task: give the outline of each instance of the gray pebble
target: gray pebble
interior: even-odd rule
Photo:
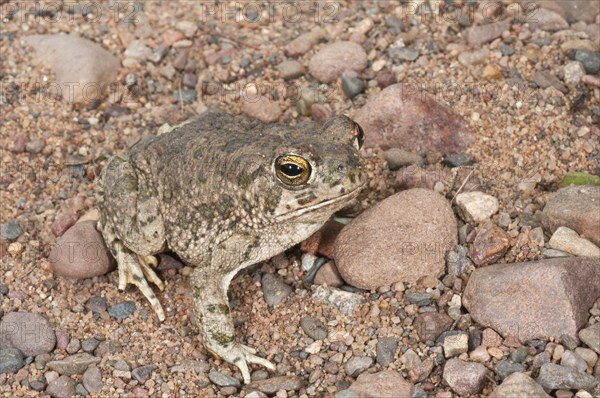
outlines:
[[[93,356],[88,353],[79,353],[63,358],[63,359],[51,361],[46,364],[48,368],[57,372],[62,375],[66,375],[68,376],[78,374],[83,374],[89,366],[99,363],[102,360],[98,357]]]
[[[411,47],[393,47],[389,50],[389,54],[392,59],[397,62],[405,62],[403,61],[411,62],[417,59],[419,55],[419,51]]]
[[[19,224],[14,221],[8,221],[8,222],[0,224],[0,238],[8,240],[12,240],[16,239],[21,235],[22,231]]]
[[[9,290],[8,285],[4,284],[0,284],[0,295],[4,296],[8,294]]]
[[[333,396],[333,398],[360,398],[357,393],[347,389],[345,390],[340,391]]]
[[[386,16],[385,21],[386,26],[388,29],[390,34],[395,35],[399,34],[403,29],[404,25],[403,21],[396,16],[395,15],[391,15],[387,17]]]
[[[383,367],[387,366],[394,361],[396,351],[398,347],[399,341],[396,337],[382,337],[378,339],[376,347],[376,357],[377,363]]]
[[[502,44],[500,48],[500,50],[503,56],[510,56],[514,54],[514,50],[512,47],[505,44]]]
[[[229,386],[237,387],[242,386],[238,380],[233,378],[218,371],[211,370],[208,375],[210,381],[216,385],[223,387],[231,387]]]
[[[457,245],[454,250],[449,251],[446,256],[446,260],[447,270],[448,274],[459,277],[471,270],[474,269],[474,265],[472,261],[468,256],[468,249],[461,245]]]
[[[41,380],[31,380],[29,383],[29,385],[32,390],[40,392],[43,391],[46,386],[45,382]]]
[[[373,363],[373,359],[368,356],[355,356],[350,359],[344,366],[344,371],[345,369],[346,374],[352,377],[356,377],[371,366]]]
[[[103,387],[101,371],[96,367],[90,367],[84,372],[82,381],[84,386],[88,392],[93,393],[99,392]]]
[[[600,52],[594,52],[586,50],[581,49],[576,52],[575,56],[575,60],[580,62],[583,66],[587,74],[595,74],[600,72]]]
[[[577,354],[572,351],[568,350],[563,353],[561,358],[560,365],[575,369],[581,372],[586,372],[587,367],[587,363]]]
[[[270,307],[274,307],[278,305],[286,299],[293,291],[292,287],[283,282],[283,280],[278,275],[266,273],[262,278],[262,287],[264,298],[266,302]]]
[[[357,95],[365,91],[365,85],[363,80],[359,78],[350,76],[343,76],[342,79],[342,89],[346,97],[350,99],[354,98]]]
[[[494,369],[497,376],[502,380],[503,380],[511,374],[517,372],[524,372],[526,368],[524,365],[507,360],[501,360],[496,364]]]
[[[156,366],[154,365],[145,365],[139,367],[132,370],[132,377],[136,380],[141,384],[144,384],[150,377],[152,373],[156,368]]]
[[[391,148],[385,152],[386,159],[389,169],[393,171],[397,170],[404,166],[415,164],[419,165],[422,164],[422,158],[418,154],[401,149],[397,148]]]
[[[295,60],[287,60],[277,65],[277,69],[280,73],[281,77],[285,80],[289,80],[297,78],[303,75],[305,71],[301,63]]]
[[[25,365],[23,354],[21,351],[15,348],[0,349],[0,374],[5,373],[15,373]]]
[[[174,93],[173,96],[177,102],[180,102],[191,103],[197,100],[197,94],[196,90],[192,89],[188,89],[184,90],[179,90]]]
[[[558,389],[583,389],[590,392],[599,382],[592,376],[586,373],[580,372],[574,369],[552,363],[547,363],[541,366],[537,382],[543,387],[551,390]]]
[[[44,149],[45,145],[44,141],[40,139],[35,139],[35,140],[28,142],[25,147],[25,150],[30,153],[36,154],[40,153]]]
[[[111,364],[113,368],[117,369],[118,370],[127,372],[131,371],[131,367],[130,366],[126,361],[122,360],[117,360],[113,363]]]
[[[98,296],[92,296],[85,304],[85,308],[86,310],[100,313],[101,312],[106,311],[107,307],[107,301],[104,297]]]
[[[442,161],[442,164],[447,166],[451,168],[465,166],[469,166],[475,164],[475,158],[473,155],[466,153],[454,153],[446,155]]]
[[[564,346],[569,350],[573,350],[580,345],[579,341],[573,336],[567,334],[563,334],[560,338],[561,340],[561,344]]]
[[[75,394],[75,381],[67,376],[61,376],[48,384],[46,391],[51,397],[56,398],[72,398]]]
[[[528,354],[528,351],[526,347],[521,347],[511,353],[510,356],[511,360],[517,363],[522,363],[526,358]]]
[[[148,58],[150,61],[156,64],[161,62],[167,54],[169,50],[168,46],[164,44],[160,44],[154,49],[152,53]]]
[[[101,342],[93,338],[90,339],[86,339],[81,342],[81,348],[86,352],[92,353],[98,346]]]
[[[431,304],[432,295],[431,293],[413,292],[411,293],[407,293],[405,297],[410,303],[415,304],[418,306],[426,306]]]
[[[136,306],[135,302],[131,301],[126,301],[110,306],[107,310],[109,315],[115,318],[122,319],[126,318],[133,314],[136,310]]]
[[[303,330],[307,335],[315,340],[324,340],[328,334],[326,326],[322,322],[316,318],[310,317],[305,317],[300,320],[300,325]]]
[[[75,387],[75,392],[77,395],[85,397],[89,395],[89,393],[88,391],[82,383],[77,383]]]

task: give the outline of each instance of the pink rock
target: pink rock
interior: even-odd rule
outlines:
[[[587,322],[589,310],[600,294],[600,260],[580,257],[570,257],[511,264],[497,264],[475,270],[471,275],[463,295],[463,304],[475,321],[485,327],[491,327],[505,337],[511,335],[516,337],[522,342],[535,338],[546,339],[553,337],[558,338],[564,334],[576,337],[578,329]]]
[[[337,237],[345,225],[332,219],[330,220],[316,232],[304,241],[302,242],[300,247],[303,252],[308,252],[312,254],[319,254],[332,259],[334,258],[334,244]]]
[[[415,320],[413,326],[418,335],[421,342],[432,341],[436,341],[439,336],[445,331],[449,330],[453,323],[453,320],[448,315],[441,313],[428,312],[417,315]]]
[[[463,34],[470,45],[477,46],[490,42],[501,36],[504,31],[510,30],[511,23],[509,18],[503,20],[483,25],[469,27]]]
[[[500,386],[496,387],[490,396],[490,398],[508,398],[517,397],[540,398],[550,398],[549,394],[546,394],[543,388],[528,376],[523,373],[516,372],[511,374],[504,380]]]
[[[68,230],[57,240],[50,253],[49,259],[53,272],[60,276],[71,278],[80,279],[106,274],[114,268],[112,259],[102,237],[95,227],[96,223],[92,221],[87,221],[76,224]]]
[[[324,39],[327,35],[326,31],[323,28],[317,27],[309,32],[303,34],[299,36],[295,39],[291,41],[285,46],[284,50],[287,56],[293,57],[297,57],[303,55],[309,51],[310,51],[312,47],[320,41]]]
[[[275,122],[281,117],[282,112],[279,106],[275,100],[263,96],[258,98],[247,98],[243,100],[242,111],[249,116],[265,122]]]
[[[367,373],[362,373],[357,379],[349,388],[348,390],[353,392],[362,398],[411,398],[414,391],[414,386],[408,382],[397,372],[393,370],[387,370],[371,374]]]
[[[77,214],[70,212],[63,213],[57,216],[56,220],[51,224],[50,228],[54,235],[58,237],[62,236],[66,230],[67,230],[73,225],[77,222],[78,218]]]
[[[34,356],[51,352],[54,348],[56,344],[56,337],[55,332],[50,325],[47,319],[41,315],[27,312],[10,312],[3,317],[0,323],[0,349],[11,348],[17,348],[26,356]]]
[[[477,266],[482,266],[494,263],[494,262],[503,257],[509,247],[509,238],[506,232],[492,223],[491,222],[481,226],[478,230],[469,252],[469,256]]]
[[[455,358],[448,360],[444,366],[443,375],[444,381],[457,393],[461,395],[478,394],[481,390],[485,383],[487,371],[486,367],[479,363],[462,361],[461,359]]]
[[[367,55],[362,46],[356,43],[347,41],[339,41],[325,46],[316,54],[312,58],[309,63],[309,71],[317,80],[323,83],[329,83],[342,76],[346,71],[360,73],[367,65]]]
[[[343,229],[335,242],[334,253],[338,269],[345,281],[354,286],[366,289],[373,289],[383,285],[390,285],[398,281],[415,282],[426,275],[440,276],[445,270],[445,253],[457,244],[457,227],[454,214],[447,200],[441,195],[433,191],[417,188],[398,193],[388,198],[361,214]]]
[[[314,284],[319,285],[325,285],[333,287],[337,287],[342,286],[344,282],[339,272],[336,267],[331,261],[325,264],[318,270],[314,280]]]
[[[555,31],[567,29],[569,28],[569,24],[560,14],[545,8],[540,8],[531,13],[527,18],[528,22],[539,29],[549,31]]]
[[[393,147],[416,152],[420,150],[433,151],[441,153],[462,152],[473,142],[474,136],[466,122],[449,108],[438,103],[415,86],[408,84],[399,83],[389,86],[373,97],[357,112],[355,119],[362,127],[365,133],[367,147],[379,146],[385,149]]]

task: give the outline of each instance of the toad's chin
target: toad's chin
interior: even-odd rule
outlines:
[[[276,221],[280,222],[288,220],[301,218],[303,215],[324,212],[326,212],[328,217],[336,211],[342,208],[353,199],[357,197],[363,187],[363,185],[343,195],[338,196],[334,198],[318,202],[313,205],[287,212],[277,216]]]

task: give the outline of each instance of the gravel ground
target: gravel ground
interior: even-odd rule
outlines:
[[[118,291],[116,272],[77,281],[52,276],[48,255],[57,237],[95,205],[94,179],[109,155],[121,153],[142,136],[155,133],[162,123],[177,123],[210,107],[292,123],[340,112],[352,116],[390,82],[426,92],[469,124],[474,138],[467,151],[476,161],[470,181],[499,201],[499,215],[507,214],[510,245],[501,263],[540,259],[543,251],[530,249],[528,238],[546,198],[568,172],[600,173],[600,87],[592,59],[575,78],[565,76],[565,66],[576,60],[578,50],[592,46],[597,61],[600,34],[598,14],[586,22],[570,17],[566,27],[534,30],[524,10],[496,37],[481,45],[465,33],[473,21],[435,16],[407,16],[398,2],[344,2],[295,5],[296,17],[282,15],[283,5],[273,3],[273,15],[262,5],[262,15],[248,5],[237,18],[223,14],[225,5],[192,2],[94,3],[99,9],[66,4],[52,15],[56,3],[43,1],[37,13],[22,14],[36,3],[2,2],[1,58],[0,223],[4,224],[0,248],[0,316],[14,311],[44,314],[57,333],[57,347],[52,353],[28,357],[18,373],[0,373],[0,396],[49,396],[49,384],[65,373],[47,368],[46,363],[79,352],[90,352],[100,359],[96,371],[67,377],[80,394],[98,387],[89,397],[171,397],[264,396],[239,387],[240,372],[209,357],[190,323],[191,295],[187,278],[192,269],[178,264],[160,273],[167,286],[161,297],[168,319],[160,324],[137,290]],[[454,393],[443,379],[443,347],[419,342],[412,325],[422,306],[407,299],[408,293],[424,292],[424,286],[398,284],[355,294],[363,299],[350,316],[313,297],[319,293],[304,284],[303,254],[296,248],[275,260],[242,271],[229,288],[238,337],[277,364],[278,382],[270,397],[327,397],[347,389],[363,371],[397,370],[408,380],[413,353],[433,368],[417,384],[422,397],[452,397]],[[27,35],[73,32],[102,46],[120,60],[117,82],[109,88],[110,95],[97,101],[71,104],[48,91],[56,76],[50,67],[34,63],[33,52],[22,41]],[[366,53],[366,66],[328,83],[318,82],[307,69],[316,53],[327,44],[343,40],[358,43]],[[398,190],[396,172],[389,169],[384,148],[366,149],[373,178],[361,204],[364,209]],[[273,273],[294,289],[283,304],[269,309],[264,298],[262,275]],[[453,173],[439,165],[442,155],[425,147],[416,154],[422,159],[422,171]],[[463,279],[430,282],[438,294],[463,291]],[[300,321],[316,317],[328,338],[309,337]],[[450,3],[477,18],[477,1],[442,1],[447,17]],[[250,105],[237,94],[257,92],[270,98],[263,107]],[[378,338],[391,335],[400,345],[396,356],[394,345],[378,348]],[[489,377],[477,396],[487,397],[499,382]],[[516,12],[517,2],[506,0],[497,2],[505,12]],[[256,367],[252,379],[264,379],[269,375]],[[390,51],[401,40],[410,50]],[[488,356],[487,369],[494,369],[498,359]],[[456,190],[437,187],[451,199]],[[600,315],[600,303],[596,302],[591,314]],[[318,90],[322,100],[310,107]],[[71,62],[67,54],[60,54],[61,63]],[[520,347],[503,345],[506,354]],[[303,42],[292,41],[305,33]]]

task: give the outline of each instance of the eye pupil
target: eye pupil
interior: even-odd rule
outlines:
[[[299,166],[295,164],[291,163],[285,163],[280,166],[280,168],[281,172],[290,177],[295,177],[300,175],[303,171],[303,169]]]

